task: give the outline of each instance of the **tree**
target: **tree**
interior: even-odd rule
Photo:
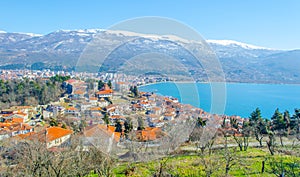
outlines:
[[[99,80],[98,83],[98,90],[100,90],[104,87],[105,83],[101,80]]]
[[[203,131],[205,131],[204,128],[206,125],[206,120],[204,120],[200,117],[198,117],[195,125],[192,132],[191,133],[189,137],[189,140],[195,143],[197,150],[200,149],[203,155],[205,149],[207,148],[207,141],[201,141],[201,139],[206,132]]]
[[[224,136],[225,140],[224,145],[224,151],[223,155],[225,162],[225,175],[228,176],[229,172],[234,165],[236,165],[237,161],[237,155],[236,148],[230,149],[228,146],[228,137],[226,136]]]
[[[107,84],[108,85],[111,90],[112,88],[112,83],[110,79]]]
[[[295,109],[294,111],[294,115],[292,116],[291,123],[291,129],[292,129],[294,133],[299,135],[300,131],[300,109]]]
[[[51,127],[52,126],[58,126],[58,124],[57,119],[51,118],[49,123]]]
[[[67,129],[67,127],[65,123],[63,123],[61,127],[62,128]]]
[[[5,106],[2,108],[8,108],[15,105],[32,105],[34,106],[38,104],[46,104],[50,102],[58,99],[64,91],[62,88],[62,81],[63,79],[56,81],[56,79],[51,79],[46,81],[46,82],[39,79],[30,80],[25,78],[24,80],[19,80],[15,79],[4,82],[5,81],[0,80],[0,104]]]
[[[128,133],[132,131],[133,127],[131,118],[127,117],[124,123],[124,127],[125,129],[124,132],[127,139],[128,137]]]
[[[263,146],[262,143],[264,136],[264,135],[266,132],[266,127],[265,122],[262,117],[261,114],[261,112],[259,108],[255,108],[257,109],[251,113],[249,120],[249,125],[251,128],[252,132],[253,132],[256,139],[259,143],[261,148]]]
[[[273,130],[272,132],[270,126],[268,129],[268,138],[270,138],[266,141],[268,149],[271,155],[274,155],[275,151],[275,147],[276,145],[275,140],[275,136]]]
[[[143,121],[142,117],[138,117],[138,121],[137,119],[138,125],[137,130],[144,130],[145,129],[144,126],[144,119]]]
[[[291,132],[291,118],[289,113],[290,112],[286,110],[283,115],[283,119],[285,123],[285,130],[287,135],[289,135]]]
[[[6,162],[1,164],[0,176],[66,176],[88,176],[92,173],[98,176],[112,176],[112,167],[113,163],[112,159],[94,146],[83,146],[82,142],[80,137],[73,136],[70,144],[64,146],[58,151],[51,151],[46,147],[46,143],[38,140],[42,139],[37,137],[33,140],[28,140],[16,143],[10,143],[1,147],[7,150],[5,154],[1,154],[1,157],[5,157],[5,159],[1,159],[1,162],[5,161]]]
[[[81,120],[79,126],[79,130],[80,132],[84,131],[84,130],[87,125],[86,124],[86,120]]]
[[[131,85],[130,90],[132,93],[134,97],[139,97],[139,93],[138,88],[137,86],[132,86]]]
[[[249,122],[245,121],[243,121],[243,125],[241,129],[240,130],[236,121],[231,120],[231,124],[232,126],[237,128],[241,134],[242,136],[237,135],[237,132],[234,133],[233,136],[234,139],[238,145],[240,149],[240,151],[247,151],[247,149],[249,145],[250,129]]]
[[[198,117],[196,123],[190,136],[189,135],[189,140],[195,143],[197,155],[199,156],[201,160],[200,161],[201,165],[205,168],[201,168],[202,170],[206,175],[206,176],[210,176],[215,172],[216,172],[219,167],[219,158],[214,156],[210,156],[212,151],[212,147],[215,141],[216,135],[216,131],[215,133],[213,126],[216,124],[212,124],[200,117]]]
[[[64,76],[57,75],[53,76],[49,79],[53,82],[57,82],[62,83],[67,80],[70,79],[70,76]]]
[[[225,162],[225,175],[228,176],[230,170],[236,163],[236,158],[237,160],[236,153],[236,148],[235,148],[231,150],[228,146],[228,141],[229,133],[230,132],[226,131],[227,126],[226,122],[226,118],[224,118],[223,121],[222,125],[221,123],[222,130],[224,141],[224,150],[223,155]]]
[[[206,124],[207,120],[202,119],[204,118],[198,117],[197,119],[196,126],[199,127],[205,127],[207,123]]]
[[[102,118],[106,125],[108,125],[110,123],[108,114],[106,113],[103,118]]]
[[[115,132],[119,132],[122,133],[122,127],[121,123],[119,119],[117,119],[115,126],[116,127]]]
[[[271,130],[279,136],[280,140],[281,146],[283,146],[283,142],[282,137],[285,136],[286,123],[285,123],[283,114],[279,112],[279,109],[277,108],[274,113],[272,117],[271,118],[272,122],[271,126],[272,124]]]

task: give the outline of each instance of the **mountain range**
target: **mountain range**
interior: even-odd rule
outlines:
[[[155,72],[164,71],[169,74],[173,72],[177,74],[186,72],[195,76],[198,81],[206,81],[207,77],[203,68],[195,59],[190,52],[184,49],[181,44],[193,46],[195,50],[201,51],[206,43],[214,51],[219,60],[225,75],[226,80],[230,82],[280,83],[300,83],[300,72],[299,68],[300,60],[300,50],[283,50],[266,48],[230,40],[207,40],[203,43],[197,43],[193,41],[184,40],[175,36],[168,36],[146,35],[121,31],[111,31],[99,29],[87,29],[85,30],[62,30],[56,31],[43,35],[28,33],[12,33],[0,31],[0,69],[21,69],[23,68],[34,69],[73,70],[79,68],[77,63],[82,63],[80,70],[93,71],[99,71],[99,63],[94,60],[102,60],[106,51],[112,50],[112,46],[121,42],[131,40],[121,45],[107,56],[105,61],[101,61],[102,65],[100,69],[102,71],[116,72],[122,67],[126,66],[129,62],[126,63],[129,59],[135,63],[138,67],[125,67],[124,71],[129,72],[141,70],[142,66],[152,66]],[[186,66],[174,68],[174,63],[179,61]],[[160,64],[154,65],[155,58],[163,62],[165,67]],[[139,56],[145,60],[139,63],[139,60],[135,60],[136,56]],[[93,59],[87,61],[81,59],[88,56]],[[97,44],[96,48],[90,46]]]

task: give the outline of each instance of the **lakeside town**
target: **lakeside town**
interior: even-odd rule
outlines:
[[[255,164],[249,173],[262,174],[274,174],[283,173],[276,167],[283,162],[280,156],[286,156],[285,163],[289,164],[285,168],[289,174],[297,174],[299,169],[292,166],[298,164],[300,123],[300,109],[295,109],[295,113],[291,117],[288,111],[282,113],[277,109],[270,119],[262,118],[259,107],[247,118],[236,116],[220,115],[208,113],[202,109],[186,104],[182,104],[177,98],[159,95],[154,92],[145,92],[139,91],[139,86],[163,82],[174,82],[178,80],[158,75],[149,75],[131,76],[123,74],[109,73],[87,73],[54,71],[46,70],[41,71],[21,70],[1,70],[0,90],[1,98],[0,127],[1,157],[0,173],[9,176],[28,174],[32,176],[62,176],[90,176],[113,176],[118,175],[125,176],[148,176],[154,174],[160,176],[167,173],[173,174],[173,164],[178,165],[178,174],[185,176],[192,174],[198,176],[205,176],[236,173],[243,174],[248,172],[239,172],[237,164],[241,158],[249,159],[243,167]],[[153,162],[158,164],[152,167]]]
[[[42,79],[46,82],[52,77],[67,77],[68,79],[63,82],[64,94],[57,100],[44,105],[28,105],[14,106],[1,110],[0,117],[1,121],[0,126],[0,140],[10,139],[17,141],[38,139],[50,149],[62,147],[66,145],[71,137],[75,134],[79,134],[86,139],[90,139],[95,137],[103,139],[113,137],[114,143],[119,144],[125,141],[135,140],[141,142],[149,142],[154,141],[166,135],[165,126],[174,126],[178,123],[200,118],[205,121],[214,119],[215,129],[222,129],[221,124],[226,123],[225,129],[232,134],[239,134],[242,130],[242,125],[249,119],[236,116],[228,116],[211,114],[193,106],[180,103],[177,98],[163,96],[153,93],[143,92],[139,92],[137,86],[152,83],[168,81],[173,81],[175,79],[158,76],[146,76],[140,77],[109,73],[82,73],[46,70],[42,71],[20,70],[2,70],[0,76],[3,81],[9,80]],[[231,119],[236,120],[237,127],[231,126]],[[129,138],[128,133],[134,131],[134,138]]]

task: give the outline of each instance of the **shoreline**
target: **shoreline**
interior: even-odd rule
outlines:
[[[139,85],[138,87],[148,86],[151,85],[165,83],[172,83],[177,84],[175,83],[184,84],[199,84],[197,83],[202,84],[209,84],[212,82],[202,82],[188,81],[165,81],[167,82],[162,82],[150,83]],[[213,82],[216,83],[224,83],[222,82]]]
[[[270,106],[264,106],[263,103],[254,101],[253,104],[249,105],[242,109],[244,111],[231,111],[235,108],[232,108],[228,109],[229,112],[226,111],[226,108],[223,114],[221,115],[229,115],[227,116],[233,115],[240,116],[246,118],[247,118],[256,107],[263,108],[265,109],[263,116],[269,118],[273,115],[274,111],[276,108],[280,108],[280,110],[287,110],[291,112],[296,108],[299,107],[299,104],[292,100],[292,103],[287,103],[284,100],[284,104],[275,104],[275,103]],[[242,88],[247,88],[247,85],[249,85],[249,88],[264,88],[264,90],[272,88],[278,88],[278,90],[283,90],[282,93],[285,94],[285,88],[292,88],[292,90],[297,90],[297,89],[300,85],[300,84],[276,84],[272,83],[268,84],[264,83],[265,84],[253,83],[234,83],[230,82],[232,83],[228,83],[228,88],[225,88],[227,92],[231,90],[231,88],[235,88],[238,86]],[[190,83],[196,84],[200,84],[198,85],[205,84],[202,86],[209,87],[210,87],[207,82],[199,82],[183,81],[177,82],[169,81],[167,82],[162,82],[150,83],[138,86],[142,90],[147,90],[147,86],[150,86],[156,84],[160,87],[158,84],[162,83],[161,86],[168,88],[167,84],[171,83],[175,85],[177,84],[175,83],[182,84],[192,84]],[[211,110],[207,110],[203,109],[207,107],[205,103],[203,107],[202,103],[201,106],[197,106],[193,105],[194,107],[202,109],[208,112]],[[162,96],[170,96],[169,92],[165,92],[168,94],[159,94],[157,89],[156,91],[152,91]],[[272,100],[274,100],[268,96],[264,97],[264,98]],[[166,83],[166,87],[162,84]],[[237,109],[241,107],[237,105]],[[156,85],[152,87],[155,89]],[[253,107],[253,110],[249,109]],[[232,84],[237,84],[235,85],[230,85]],[[189,103],[184,103],[187,104],[191,104]],[[226,83],[224,83],[226,87]],[[177,98],[176,96],[173,97]],[[255,105],[257,106],[252,106]]]
[[[247,82],[203,82],[187,81],[165,81],[167,82],[163,82],[149,83],[136,86],[138,87],[138,88],[151,85],[165,83],[172,83],[177,84],[175,83],[184,84],[203,84],[220,83],[224,83],[225,85],[228,84],[243,84],[260,85],[291,85],[300,86],[300,83],[263,83]]]

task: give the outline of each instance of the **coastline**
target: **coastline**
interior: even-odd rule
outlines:
[[[165,81],[167,82],[163,82],[149,83],[136,86],[139,88],[145,86],[153,85],[155,84],[168,83],[172,83],[177,84],[175,83],[184,84],[190,84],[194,83],[195,84],[204,84],[217,83],[234,84],[243,84],[260,85],[291,85],[300,86],[300,83],[271,83],[273,82],[267,83],[269,82],[262,83],[256,82],[258,83],[254,82],[229,82],[231,81],[223,82],[203,82],[187,81]]]
[[[167,82],[162,82],[150,83],[139,85],[138,88],[145,86],[153,85],[157,84],[166,83],[172,83],[177,84],[175,83],[186,84],[192,84],[193,83],[198,84],[196,83],[203,84],[207,84],[210,82],[202,82],[188,81],[165,81]]]
[[[226,95],[229,96],[226,100],[226,108],[224,114],[227,115],[239,115],[242,117],[248,117],[254,109],[258,107],[263,111],[262,116],[268,118],[272,116],[277,108],[281,110],[288,110],[289,112],[293,112],[295,108],[300,107],[300,105],[298,101],[300,97],[300,93],[299,90],[300,84],[290,84],[258,83],[241,83],[231,82],[226,84]],[[167,82],[160,82],[144,84],[139,86],[140,90],[145,90],[147,86],[156,84],[160,87],[168,88],[167,84],[171,83],[175,85],[176,83],[181,84],[199,84],[200,88],[205,88],[205,92],[203,89],[201,92],[202,93],[201,97],[202,101],[200,106],[193,106],[200,108],[209,112],[210,106],[210,102],[211,98],[208,92],[209,83],[205,82],[199,82],[183,81],[177,82],[169,81]],[[154,91],[154,92],[163,96],[172,96],[177,99],[179,97],[167,91],[160,93],[159,94],[159,90]],[[192,104],[185,101],[183,104]],[[192,100],[192,97],[187,98]],[[157,86],[150,86],[154,88]],[[254,99],[258,97],[261,99]]]

